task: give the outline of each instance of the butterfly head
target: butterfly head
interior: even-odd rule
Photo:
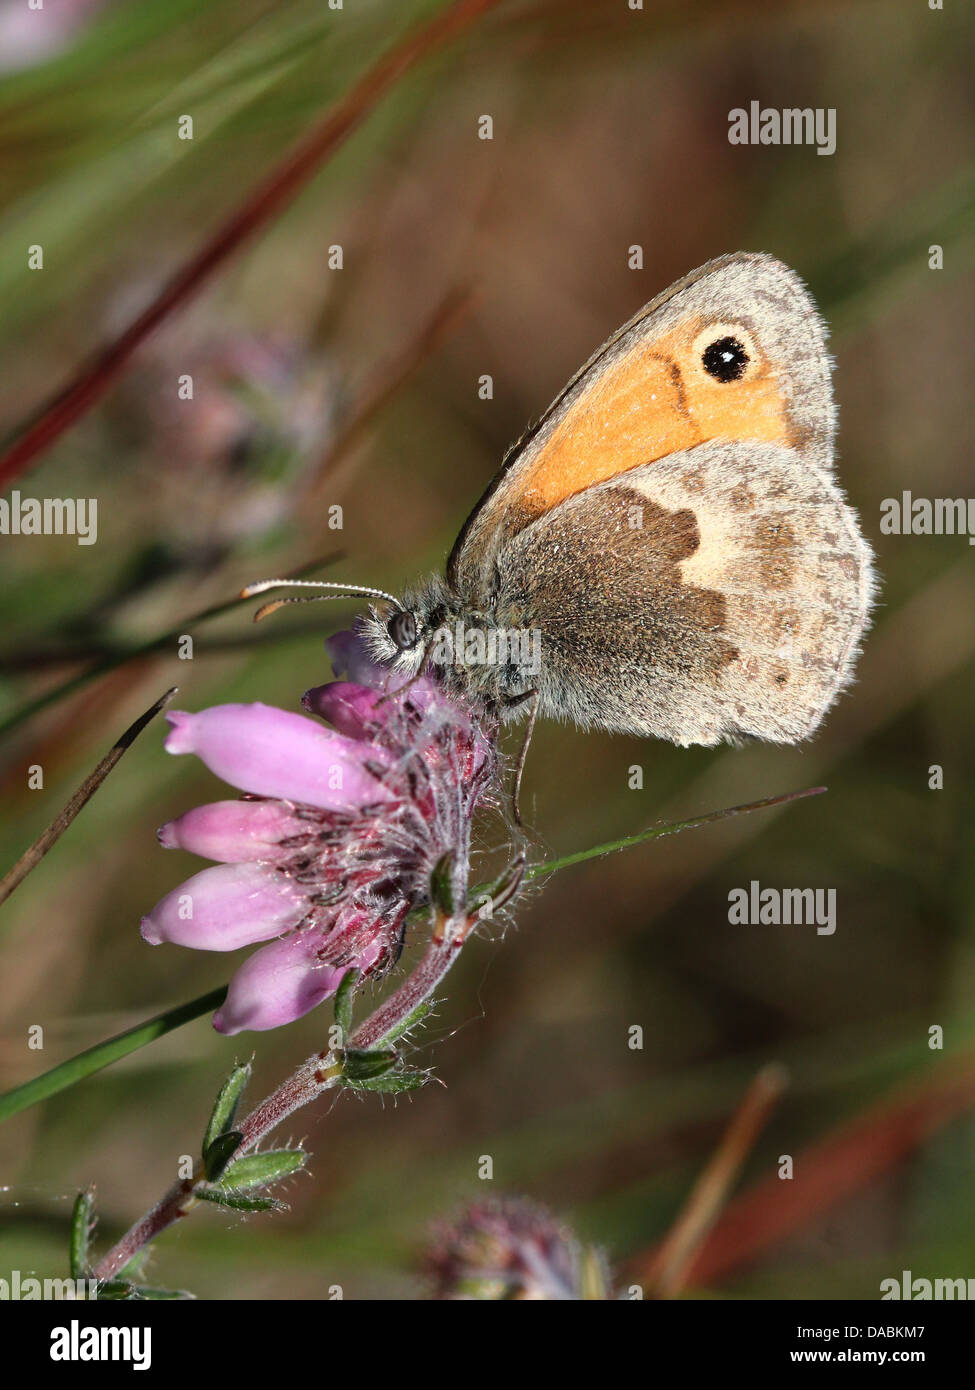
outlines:
[[[533,687],[540,665],[539,635],[508,626],[490,602],[479,605],[452,586],[445,576],[432,576],[394,602],[370,604],[368,616],[361,619],[359,629],[371,659],[410,679],[424,673],[449,692],[479,705],[505,708]]]
[[[436,637],[443,624],[451,620],[456,604],[450,602],[450,595],[444,582],[438,578],[432,578],[399,599],[370,604],[368,615],[360,620],[360,630],[367,649],[374,661],[412,678],[430,664]]]

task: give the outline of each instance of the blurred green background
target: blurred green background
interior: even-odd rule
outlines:
[[[505,450],[599,342],[656,292],[709,257],[737,249],[772,251],[807,279],[833,329],[842,479],[877,551],[883,591],[855,684],[808,746],[693,751],[545,725],[532,746],[523,798],[541,859],[653,824],[823,782],[829,794],[567,870],[520,900],[516,922],[466,951],[419,1056],[442,1080],[402,1102],[343,1097],[283,1127],[313,1150],[310,1174],[291,1181],[288,1214],[246,1220],[205,1209],[158,1242],[153,1281],[225,1298],[423,1296],[415,1265],[432,1219],[485,1192],[477,1158],[494,1156],[493,1191],[526,1193],[550,1205],[623,1266],[664,1235],[758,1066],[785,1062],[792,1084],[747,1161],[744,1185],[773,1178],[780,1154],[797,1158],[790,1200],[801,1207],[822,1177],[803,1153],[905,1082],[933,1095],[951,1061],[975,1077],[975,895],[972,692],[975,580],[966,538],[879,535],[885,497],[969,494],[973,191],[970,33],[958,6],[936,13],[914,0],[778,4],[599,0],[511,0],[407,77],[295,202],[142,350],[117,386],[16,484],[25,496],[98,497],[98,544],[61,537],[1,537],[0,719],[13,715],[117,645],[147,641],[252,580],[342,549],[327,575],[393,588],[438,565]],[[304,130],[403,32],[441,6],[404,0],[348,0],[340,12],[318,3],[158,0],[44,6],[51,36],[42,54],[13,1],[0,7],[0,346],[0,418],[9,434],[140,308]],[[16,1085],[93,1042],[226,979],[228,959],[141,943],[138,917],[199,864],[156,847],[155,826],[219,790],[201,766],[163,754],[161,722],[148,729],[73,827],[0,913],[0,1086]],[[254,1100],[324,1040],[328,1006],[280,1032],[221,1039],[203,1018],[0,1128],[0,1268],[63,1274],[70,1206],[78,1186],[97,1184],[102,1250],[172,1182],[178,1155],[195,1152],[213,1094],[234,1057],[256,1049]],[[900,1151],[881,1126],[860,1181],[696,1288],[716,1297],[876,1298],[885,1276],[975,1277],[975,1084]],[[302,690],[329,677],[321,639],[356,611],[340,604],[288,613],[255,630],[248,605],[192,631],[196,655],[131,661],[7,730],[2,746],[2,866],[16,859],[131,719],[172,683],[183,708],[253,698],[295,708]],[[765,106],[835,107],[838,150],[730,146],[727,112],[755,98]],[[728,925],[728,891],[755,878],[764,885],[836,888],[838,930]],[[176,400],[180,374],[194,375],[194,402]],[[44,245],[44,271],[26,269],[30,244]],[[27,1050],[28,1027],[43,1025],[44,1051]],[[31,764],[44,767],[44,790],[26,789]],[[476,138],[481,115],[493,116],[494,140]],[[644,247],[644,269],[628,269],[630,245]],[[928,269],[932,244],[944,246],[944,270]],[[493,400],[478,399],[480,375],[494,377]],[[928,1048],[931,1026],[944,1027],[944,1051]]]

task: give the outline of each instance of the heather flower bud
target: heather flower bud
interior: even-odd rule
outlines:
[[[609,1297],[605,1267],[599,1253],[581,1243],[568,1228],[543,1207],[522,1199],[509,1198],[472,1204],[457,1221],[441,1227],[423,1265],[434,1286],[434,1296],[441,1299],[518,1300],[577,1300]]]

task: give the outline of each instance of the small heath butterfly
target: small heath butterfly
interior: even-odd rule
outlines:
[[[825,325],[799,276],[769,255],[738,253],[712,260],[655,298],[596,351],[514,448],[467,520],[444,571],[398,597],[362,586],[318,585],[377,597],[359,626],[375,659],[410,678],[425,670],[451,689],[504,716],[523,708],[590,727],[667,739],[681,746],[751,739],[791,743],[811,735],[851,676],[874,592],[871,553],[833,472],[835,416]],[[250,594],[284,581],[265,581]]]

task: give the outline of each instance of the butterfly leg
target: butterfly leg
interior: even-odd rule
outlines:
[[[478,901],[476,905],[468,904],[466,915],[458,925],[455,920],[453,941],[460,943],[465,940],[469,932],[482,921],[490,919],[515,896],[523,880],[526,867],[525,853],[518,853],[508,866],[504,873]],[[438,936],[435,928],[435,939],[441,940],[443,936]],[[441,930],[445,924],[442,919]]]
[[[519,798],[523,773],[538,711],[539,693],[536,688],[509,699],[505,707],[510,710],[529,700],[532,702],[527,725],[517,763],[512,792],[512,810],[515,823],[520,829],[524,826],[520,811]]]
[[[377,706],[400,697],[419,681],[425,674],[428,661],[433,647],[432,640],[424,647],[421,657],[420,665],[416,673],[403,684],[393,690],[389,690],[389,682],[392,677],[392,672],[387,676],[385,692],[377,702]]]

